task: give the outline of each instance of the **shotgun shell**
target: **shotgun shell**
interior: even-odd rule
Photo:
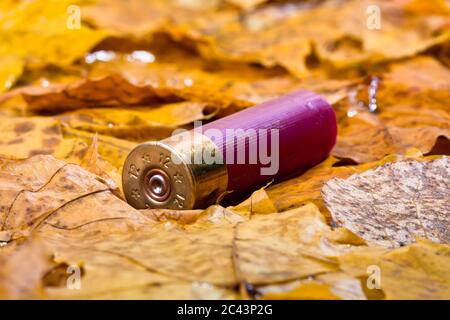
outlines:
[[[125,162],[122,175],[123,189],[127,201],[136,208],[157,208],[184,209],[201,208],[214,203],[226,192],[237,194],[249,191],[274,179],[278,180],[301,173],[325,159],[335,144],[337,131],[336,117],[332,108],[324,98],[312,92],[301,90],[244,110],[202,126],[197,126],[193,130],[180,132],[160,141],[142,143],[132,150]]]

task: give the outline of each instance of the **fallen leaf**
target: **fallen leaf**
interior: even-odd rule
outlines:
[[[83,6],[83,19],[100,29],[112,29],[122,35],[131,34],[137,36],[146,36],[162,29],[173,20],[180,21],[184,21],[197,15],[206,14],[213,14],[216,8],[221,4],[221,0],[197,0],[183,1],[145,0],[130,0],[126,2],[119,0],[98,0],[92,3]]]
[[[266,191],[266,186],[252,193],[250,197],[236,206],[232,207],[233,210],[237,212],[243,212],[251,214],[249,215],[256,214],[263,214],[274,213],[278,211],[273,202],[269,197]]]
[[[41,279],[51,266],[51,261],[50,256],[40,240],[35,238],[31,238],[20,244],[13,244],[8,248],[4,248],[0,247],[0,262],[2,266],[0,273],[0,299],[38,299],[44,297],[43,287]],[[29,267],[31,264],[32,268]]]
[[[323,284],[315,283],[305,283],[289,292],[285,293],[270,293],[265,295],[264,298],[271,300],[295,300],[293,299],[302,300],[309,300],[307,299],[316,300],[336,300],[340,298],[333,294],[328,286]]]
[[[337,258],[341,271],[322,274],[308,279],[298,280],[284,284],[279,284],[264,286],[257,288],[263,299],[395,299],[413,299],[417,300],[432,299],[447,299],[450,295],[450,284],[448,280],[449,246],[430,242],[419,238],[417,243],[393,250],[377,247],[362,247]]]
[[[38,154],[51,154],[62,144],[62,140],[61,128],[58,121],[53,119],[38,117],[31,117],[15,118],[3,118],[0,124],[0,144],[1,148],[0,153],[5,156],[13,156],[17,158],[24,158]]]
[[[82,263],[86,276],[93,277],[103,273],[101,278],[85,291],[73,293],[88,296],[95,293],[101,293],[101,281],[110,282],[112,272],[119,272],[124,263],[117,264],[117,260],[130,261],[146,272],[155,284],[162,281],[172,285],[181,282],[186,286],[191,281],[208,282],[212,285],[231,286],[234,284],[231,257],[232,226],[243,218],[220,207],[205,212],[205,219],[199,219],[197,224],[184,226],[180,225],[155,222],[113,195],[107,186],[98,181],[95,176],[76,166],[65,164],[47,156],[46,167],[53,169],[36,173],[37,177],[32,181],[41,182],[32,189],[20,183],[15,189],[9,187],[0,191],[4,212],[2,212],[3,230],[11,230],[15,232],[14,238],[28,235],[27,230],[41,234],[45,245],[56,258],[56,263],[65,263],[69,265]],[[42,163],[43,155],[22,161],[11,162],[4,169],[5,180],[2,186],[17,185],[17,173],[26,176],[26,170],[36,167],[34,163]],[[130,285],[122,279],[128,275],[124,274],[113,285]],[[17,190],[10,197],[3,197],[12,190]],[[107,272],[116,263],[117,267]],[[135,242],[140,242],[141,246],[135,246]],[[154,256],[160,256],[159,260],[155,260]],[[110,209],[103,210],[104,205]],[[104,255],[114,257],[109,259]]]
[[[342,178],[347,177],[355,173],[361,172],[385,163],[395,161],[397,157],[393,156],[386,157],[379,162],[372,162],[359,165],[340,165],[340,161],[331,156],[321,163],[307,171],[303,174],[280,183],[272,185],[267,188],[267,195],[279,211],[283,211],[304,205],[309,202],[313,202],[317,206],[325,213],[326,211],[320,191],[325,182],[334,177],[338,177]]]
[[[376,248],[360,250],[338,258],[341,267],[344,272],[355,277],[362,277],[366,278],[374,272],[368,267],[378,267],[380,272],[379,284],[384,294],[386,299],[413,299],[417,300],[432,299],[441,299],[446,300],[450,298],[450,284],[449,280],[450,250],[449,245],[438,244],[419,239],[417,243],[391,251],[383,250]]]
[[[80,75],[69,80],[65,78],[60,81],[59,76],[60,72],[55,71],[48,76],[12,91],[0,98],[5,109],[18,109],[30,113],[57,113],[97,107],[107,107],[124,108],[128,106],[145,106],[163,101],[170,102],[184,100],[207,104],[211,112],[220,107],[219,115],[222,116],[270,99],[300,88],[312,90],[324,95],[332,104],[344,98],[350,86],[354,85],[355,80],[330,79],[320,72],[301,81],[278,69],[268,70],[242,63],[212,62],[204,61],[196,55],[163,37],[155,37],[152,41],[143,45],[146,50],[127,49],[131,52],[117,52],[110,50],[115,44],[104,45],[91,54],[85,66],[88,77]],[[19,107],[9,100],[18,96],[23,97],[24,103]],[[108,59],[103,61],[95,57],[107,55]],[[239,75],[232,71],[237,68],[240,70]],[[104,120],[100,117],[99,122]]]
[[[18,93],[22,95],[27,103],[29,112],[44,112],[50,109],[53,113],[85,108],[93,105],[102,106],[136,105],[154,101],[158,96],[150,86],[134,86],[118,75],[108,75],[110,76],[99,77],[86,80],[80,80],[66,84],[56,84],[45,87],[27,87],[19,89]]]
[[[70,136],[64,134],[64,131],[59,120],[48,117],[5,117],[0,125],[0,156],[12,159],[24,159],[36,155],[41,155],[50,154],[58,158],[74,164],[79,164],[95,174],[101,176],[109,182],[112,189],[115,189],[114,185],[121,181],[117,171],[124,164],[121,161],[116,167],[106,162],[96,150],[94,155],[89,155],[89,144],[93,141],[92,136],[90,141],[74,135]],[[103,153],[111,158],[110,152],[113,147],[108,148],[106,143],[102,144],[102,149]],[[133,145],[132,143],[128,143],[128,153]],[[115,151],[115,160],[121,160]],[[87,162],[86,157],[92,157]],[[110,179],[114,177],[115,183]],[[98,150],[98,144],[94,147]],[[117,144],[112,145],[117,148]]]
[[[250,212],[238,212],[215,205],[201,212],[166,212],[163,219],[159,210],[137,211],[111,193],[110,189],[94,175],[77,166],[66,164],[48,156],[37,156],[24,160],[8,160],[2,168],[3,181],[1,185],[9,187],[0,190],[3,211],[2,230],[13,231],[13,239],[37,234],[54,256],[56,265],[77,265],[83,268],[87,286],[79,291],[53,287],[46,293],[64,297],[92,297],[103,296],[108,288],[117,292],[124,289],[124,296],[129,290],[152,296],[152,283],[188,288],[188,282],[205,283],[205,290],[220,296],[231,296],[229,289],[241,282],[256,284],[296,279],[303,276],[337,269],[335,257],[351,250],[349,243],[363,245],[353,234],[344,230],[331,230],[316,207],[311,204],[288,212],[262,215],[256,215],[250,221]],[[131,276],[124,272],[111,283],[111,275],[130,262],[138,268],[136,280],[125,289],[123,280]],[[42,163],[47,170],[34,171],[33,186],[28,185],[27,171]],[[286,262],[273,264],[274,259]],[[268,250],[272,251],[271,255],[263,254]]]
[[[448,40],[449,34],[445,27],[446,17],[408,16],[399,17],[404,9],[401,5],[375,2],[383,14],[383,28],[372,30],[367,26],[367,8],[374,2],[348,1],[344,3],[337,1],[329,1],[311,8],[300,5],[277,6],[272,10],[264,8],[247,14],[236,14],[224,12],[214,20],[202,18],[197,19],[190,23],[180,23],[168,29],[176,37],[186,37],[197,42],[197,46],[202,55],[209,59],[256,62],[268,67],[281,66],[298,76],[303,76],[308,73],[307,58],[315,53],[322,61],[339,69],[388,60],[397,59],[411,56],[428,48]]]
[[[93,30],[83,25],[78,25],[76,21],[70,24],[74,17],[69,8],[79,9],[79,5],[82,1],[62,0],[52,0],[44,2],[36,1],[19,2],[10,0],[4,0],[0,6],[0,12],[5,13],[0,16],[0,56],[2,61],[1,74],[1,79],[6,79],[7,83],[2,83],[0,89],[2,91],[11,87],[21,74],[24,65],[29,68],[40,68],[51,64],[61,66],[69,65],[82,56],[91,48],[103,39],[111,35],[111,32],[103,30]],[[7,61],[14,62],[11,64]]]
[[[108,186],[111,191],[118,190],[119,186],[121,186],[121,178],[116,169],[112,165],[105,161],[100,158],[98,151],[98,136],[96,135],[93,140],[82,159],[81,158],[80,166],[94,174],[99,178],[103,179],[102,182]]]
[[[16,194],[12,203],[2,203],[2,207],[6,208],[2,215],[2,230],[12,230],[21,235],[27,234],[32,230],[40,225],[50,215],[57,209],[67,203],[89,194],[109,190],[109,187],[96,179],[94,175],[83,170],[79,167],[75,165],[67,164],[55,171],[47,183],[39,188],[30,190],[23,188]],[[4,185],[8,185],[8,180],[6,180]],[[34,158],[35,161],[40,158]]]
[[[227,0],[225,1],[235,5],[236,5],[246,10],[249,10],[254,8],[268,1],[269,0]]]
[[[448,217],[450,205],[450,196],[448,186],[450,179],[449,157],[443,157],[438,159],[426,162],[420,162],[411,160],[392,163],[354,175],[346,179],[338,179],[334,178],[325,183],[322,189],[322,195],[327,207],[336,223],[347,228],[360,236],[370,243],[388,247],[397,247],[414,242],[416,235],[440,243],[450,243],[449,232],[450,221]]]
[[[0,70],[0,92],[6,91],[12,87],[21,75],[23,71],[24,66],[24,62],[20,57],[14,56],[1,56],[1,62],[3,66]]]
[[[431,151],[440,136],[450,140],[450,113],[446,103],[450,98],[450,72],[435,60],[428,57],[420,57],[401,63],[393,64],[390,71],[382,74],[379,86],[375,93],[376,105],[376,112],[370,112],[368,107],[369,101],[367,93],[371,86],[363,86],[357,98],[350,96],[347,103],[342,103],[335,105],[340,119],[338,126],[339,133],[336,146],[332,152],[335,157],[352,159],[359,163],[379,160],[388,154],[402,154],[411,148],[417,148],[425,154]],[[450,150],[444,150],[443,154],[449,154]]]
[[[59,119],[70,127],[76,129],[131,140],[137,141],[160,140],[171,135],[175,129],[206,118],[204,111],[206,104],[202,103],[188,102],[181,102],[177,103],[167,104],[146,107],[122,108],[99,108],[79,109],[69,113],[65,113],[57,117]]]
[[[337,270],[338,266],[334,258],[353,248],[344,243],[348,240],[353,241],[354,236],[349,232],[332,231],[317,207],[312,204],[308,204],[302,207],[281,213],[268,215],[256,215],[250,221],[238,224],[236,228],[234,244],[235,250],[235,262],[239,278],[253,285],[292,280],[310,275]]]
[[[311,300],[336,300],[340,299],[345,300],[366,300],[366,296],[361,285],[361,281],[359,279],[343,273],[327,273],[313,277],[312,279],[299,280],[283,286],[275,285],[258,288],[258,292],[262,295],[262,299],[267,299],[302,300],[306,299]]]
[[[89,132],[82,131],[67,127],[63,127],[63,135],[65,139],[70,139],[81,140],[85,142],[86,146],[90,144],[93,140],[96,135],[99,143],[98,146],[98,152],[101,157],[112,165],[117,169],[121,169],[126,158],[130,152],[136,145],[136,143],[130,141],[103,135],[97,135],[93,133]],[[86,150],[83,151],[80,157],[84,156]],[[71,159],[69,156],[69,160]]]

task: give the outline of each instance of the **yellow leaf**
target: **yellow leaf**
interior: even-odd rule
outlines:
[[[0,262],[3,266],[0,270],[0,299],[38,299],[44,297],[43,286],[41,280],[51,266],[50,255],[39,238],[34,237],[26,240],[24,243],[14,243],[8,248],[0,248]],[[33,268],[29,268],[28,265],[33,265]]]
[[[13,86],[17,79],[19,78],[23,71],[24,64],[22,59],[16,56],[0,56],[0,63],[3,67],[0,70],[0,93],[9,89]]]
[[[326,181],[334,177],[346,177],[358,172],[361,172],[374,167],[380,164],[395,160],[395,156],[389,156],[379,162],[374,162],[356,166],[354,165],[344,166],[340,165],[339,160],[331,156],[326,160],[297,177],[288,180],[271,186],[267,190],[267,194],[278,210],[282,211],[300,206],[308,202],[312,202],[325,212],[324,206],[320,192],[323,185]]]
[[[328,1],[310,8],[303,6],[273,6],[242,14],[226,11],[216,14],[216,19],[199,18],[190,23],[181,22],[167,29],[177,38],[186,37],[195,41],[200,52],[205,58],[229,61],[242,61],[259,63],[267,67],[282,66],[295,75],[302,77],[310,72],[307,63],[308,57],[316,55],[322,62],[338,69],[352,68],[365,64],[372,64],[411,56],[435,45],[445,43],[450,35],[446,26],[447,21],[445,16],[434,17],[425,15],[415,16],[407,16],[402,19],[389,18],[396,17],[403,12],[403,7],[398,4],[391,5],[387,2],[355,1],[342,2],[338,1]],[[369,16],[366,9],[376,4],[383,14],[382,25],[374,30],[368,26]]]
[[[254,215],[250,221],[237,224],[234,243],[237,253],[235,260],[239,276],[244,280],[254,285],[286,281],[324,272],[336,271],[338,267],[335,257],[353,249],[344,242],[348,237],[348,232],[336,233],[327,225],[322,215],[315,205],[308,204],[299,208],[280,213],[268,215]]]
[[[269,293],[264,295],[264,299],[275,300],[281,300],[279,299],[288,300],[335,300],[340,298],[333,294],[328,286],[323,284],[313,283],[305,283],[288,292],[282,293]]]
[[[56,117],[70,127],[75,129],[96,133],[136,141],[159,140],[170,136],[176,128],[198,121],[205,119],[204,109],[207,105],[203,103],[187,102],[158,105],[146,107],[120,108],[97,108],[81,109],[68,113],[62,114]]]
[[[137,144],[129,141],[108,136],[101,135],[97,135],[98,143],[98,152],[101,157],[108,162],[112,164],[115,168],[120,169],[123,165],[126,158],[130,152]],[[96,134],[88,132],[78,130],[66,127],[63,127],[63,135],[66,141],[70,139],[76,141],[83,140],[87,147],[92,141]],[[84,153],[80,154],[84,156]]]
[[[358,277],[368,277],[376,273],[367,269],[371,266],[379,267],[380,272],[380,286],[385,295],[386,299],[450,299],[450,276],[448,267],[450,264],[450,250],[449,245],[443,244],[437,244],[420,239],[417,243],[391,251],[376,249],[368,249],[360,250],[338,258],[341,268],[346,273]]]
[[[92,30],[81,24],[75,23],[73,28],[68,24],[72,13],[67,9],[71,6],[76,6],[84,1],[60,0],[38,1],[20,1],[4,0],[0,6],[0,59],[2,63],[0,69],[1,79],[6,79],[9,88],[21,74],[23,65],[33,68],[49,65],[67,66],[82,56],[101,40],[110,35],[112,32]],[[0,90],[5,90],[3,82]],[[11,62],[10,56],[15,56]]]
[[[450,71],[431,58],[425,57],[419,57],[405,62],[393,64],[390,71],[383,74],[375,97],[377,107],[375,112],[369,112],[368,108],[369,100],[367,93],[368,87],[363,85],[364,91],[360,91],[364,97],[355,101],[350,100],[336,106],[339,119],[337,143],[332,153],[336,157],[352,159],[359,163],[379,160],[387,154],[404,154],[409,148],[416,148],[425,154],[431,151],[436,144],[439,137],[450,139],[450,112],[446,103],[450,98]],[[441,153],[446,154],[450,152],[448,148]]]

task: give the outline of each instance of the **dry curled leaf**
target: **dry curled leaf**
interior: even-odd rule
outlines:
[[[135,36],[144,36],[153,33],[162,29],[173,20],[178,21],[184,21],[192,18],[198,15],[213,15],[217,7],[221,4],[222,0],[200,0],[178,1],[154,0],[130,0],[126,1],[116,0],[98,0],[92,3],[88,3],[83,7],[84,19],[90,24],[102,29],[112,29],[122,34],[126,35],[131,34]]]
[[[322,274],[312,279],[304,279],[286,283],[259,287],[258,292],[266,299],[406,299],[448,299],[450,295],[450,287],[448,271],[449,259],[449,246],[430,242],[419,238],[418,242],[404,247],[392,250],[375,247],[362,247],[337,258],[341,271]]]
[[[353,92],[356,96],[350,95],[347,102],[336,106],[339,119],[339,133],[336,145],[332,152],[335,157],[352,159],[359,163],[379,160],[388,154],[402,154],[411,148],[417,148],[425,154],[431,151],[436,144],[439,137],[450,139],[450,114],[447,102],[450,98],[450,71],[434,59],[429,57],[418,57],[402,63],[393,64],[390,71],[382,74],[375,95],[377,111],[373,112],[368,111],[369,98],[367,92],[371,87],[363,85],[361,90]],[[450,150],[447,146],[440,154],[450,154]]]
[[[26,240],[24,243],[19,244],[13,243],[9,249],[0,249],[0,262],[2,266],[0,270],[0,299],[34,299],[43,298],[44,294],[43,289],[42,278],[51,267],[51,260],[50,255],[40,239],[35,237]]]
[[[414,299],[418,300],[431,299],[439,299],[448,300],[450,297],[450,276],[448,267],[450,264],[450,249],[449,245],[437,244],[420,238],[417,243],[390,251],[377,248],[366,248],[348,254],[338,258],[341,268],[347,275],[366,278],[374,272],[368,273],[368,270],[373,270],[378,267],[380,277],[378,283],[379,287],[385,299]]]
[[[51,287],[49,291],[58,291],[57,296],[63,297],[70,293],[76,296],[94,297],[103,294],[102,287],[119,290],[125,286],[143,286],[142,291],[146,291],[146,286],[167,284],[175,288],[184,286],[189,298],[189,283],[195,281],[211,283],[205,290],[214,293],[213,285],[232,286],[234,282],[231,258],[231,242],[233,235],[233,225],[244,218],[219,207],[206,211],[204,219],[199,219],[198,224],[185,226],[163,222],[159,223],[133,208],[112,194],[107,186],[98,181],[95,176],[76,166],[65,164],[47,156],[38,156],[22,161],[11,161],[5,164],[2,173],[4,177],[1,185],[8,188],[0,190],[2,202],[2,230],[14,230],[14,238],[21,236],[27,237],[29,229],[41,235],[45,246],[54,255],[56,264],[78,265],[83,268],[86,279],[84,290],[76,292],[67,289]],[[39,163],[45,163],[45,167],[53,170],[43,170],[35,173],[35,179],[29,182],[27,172]],[[135,272],[121,273],[122,269],[131,269]],[[10,242],[0,253],[3,254],[13,242]],[[134,282],[128,284],[127,279],[132,278],[136,275]],[[34,201],[28,201],[31,196]],[[102,210],[106,206],[109,210]]]
[[[448,156],[427,162],[420,162],[411,160],[392,163],[354,175],[346,179],[332,179],[327,182],[322,189],[322,195],[327,207],[337,224],[345,227],[359,235],[369,243],[389,247],[397,247],[414,242],[415,237],[419,236],[440,243],[450,243],[449,233],[450,223],[450,192],[448,187],[450,180],[450,164]]]
[[[0,58],[2,62],[0,70],[0,80],[7,80],[0,84],[0,92],[11,88],[21,74],[24,66],[31,68],[40,68],[47,65],[68,66],[83,55],[91,48],[103,39],[111,35],[111,32],[104,30],[93,30],[83,25],[77,26],[76,21],[72,23],[73,27],[69,25],[70,12],[79,9],[78,5],[84,1],[61,0],[37,1],[20,1],[4,0],[0,5]],[[69,7],[74,10],[67,13]]]
[[[31,156],[51,154],[57,158],[71,163],[78,164],[95,174],[104,178],[113,189],[113,185],[121,185],[119,176],[117,172],[122,163],[116,168],[102,158],[98,151],[98,137],[92,140],[84,139],[80,137],[66,135],[60,122],[56,119],[45,117],[8,117],[3,119],[0,125],[0,156],[13,159],[23,159]],[[106,143],[102,145],[102,150],[105,155]],[[130,143],[130,147],[130,151],[133,145]],[[93,145],[89,145],[94,140]]]
[[[99,156],[98,149],[98,136],[96,135],[93,140],[82,159],[81,160],[80,166],[92,173],[96,175],[105,184],[112,190],[117,190],[121,183],[121,178],[118,174],[117,170],[109,163],[105,161]]]
[[[55,152],[57,148],[61,146],[63,139],[59,122],[53,119],[39,117],[19,118],[3,118],[0,124],[0,154],[4,156],[13,156],[17,158],[24,158],[38,154],[50,154]]]
[[[15,196],[13,201],[9,203],[4,203],[2,198],[2,208],[6,208],[1,213],[2,230],[12,230],[17,233],[17,236],[27,234],[46,220],[53,212],[67,203],[89,194],[109,190],[109,187],[101,182],[93,175],[75,165],[65,164],[52,173],[51,178],[43,185],[38,188],[29,190],[28,188],[19,189]],[[4,188],[10,183],[6,177],[4,184],[0,188]],[[39,157],[30,158],[30,161],[39,161]]]
[[[309,202],[313,202],[325,214],[327,213],[321,196],[320,191],[324,183],[334,177],[339,178],[344,178],[356,173],[362,172],[383,164],[396,161],[402,157],[390,155],[378,161],[355,165],[347,159],[340,160],[332,156],[322,162],[316,166],[310,169],[300,176],[272,185],[267,188],[267,195],[279,211],[283,211],[303,205]],[[421,153],[414,150],[410,150],[412,158],[420,157]]]
[[[335,300],[339,299],[346,300],[365,300],[366,298],[361,281],[357,278],[342,272],[338,272],[336,273],[328,273],[322,274],[310,279],[299,280],[282,285],[271,285],[258,288],[258,292],[262,295],[262,299],[273,299],[296,300],[304,299],[311,300]]]
[[[235,14],[225,11],[214,20],[203,18],[196,19],[190,24],[182,23],[168,28],[174,37],[187,37],[198,42],[197,46],[202,55],[211,59],[256,62],[268,67],[281,66],[298,76],[304,76],[308,71],[307,57],[316,54],[320,60],[339,69],[411,56],[432,46],[447,41],[450,34],[446,28],[447,16],[405,15],[398,19],[405,9],[399,3],[391,4],[382,0],[375,3],[383,13],[383,27],[379,30],[367,27],[367,8],[375,4],[367,1],[328,1],[312,7],[297,5],[276,6],[268,9],[264,8],[245,14]]]
[[[70,79],[60,79],[62,71],[56,71],[43,75],[36,81],[28,81],[29,85],[12,91],[0,98],[9,102],[13,97],[20,96],[25,100],[21,109],[31,112],[46,113],[55,113],[97,107],[115,107],[123,109],[129,105],[146,107],[162,100],[170,102],[184,100],[207,104],[213,109],[222,108],[222,114],[227,114],[301,88],[317,91],[326,97],[332,103],[345,97],[347,88],[355,82],[351,80],[330,79],[320,72],[315,76],[299,80],[278,69],[263,69],[243,63],[210,62],[206,61],[162,36],[157,36],[150,43],[127,49],[123,52],[116,52],[111,49],[122,44],[106,43],[88,55],[81,75],[75,75]],[[105,121],[104,116],[100,116],[98,120],[94,117],[93,121]],[[19,107],[10,102],[8,108],[13,109]],[[239,74],[233,71],[239,68]],[[130,117],[125,113],[124,118]],[[172,124],[179,122],[175,119]]]
[[[338,266],[334,258],[352,249],[345,243],[355,243],[353,235],[345,230],[334,231],[328,226],[319,210],[312,204],[308,204],[302,207],[281,213],[269,215],[255,215],[253,219],[245,223],[237,224],[234,245],[236,249],[235,260],[238,276],[243,280],[252,284],[263,284],[286,281],[315,274],[337,270]]]
[[[9,160],[2,166],[3,186],[9,186],[0,190],[2,202],[2,230],[13,232],[12,238],[27,237],[30,233],[37,234],[49,251],[55,258],[55,265],[78,265],[83,268],[85,285],[75,292],[55,285],[55,280],[48,276],[44,282],[45,293],[55,297],[103,297],[107,288],[116,292],[115,297],[122,297],[133,293],[139,296],[154,297],[156,288],[151,289],[157,282],[168,290],[184,287],[186,291],[189,283],[205,283],[204,290],[212,297],[230,297],[234,295],[230,289],[240,283],[256,284],[292,280],[307,275],[336,270],[336,257],[352,250],[348,243],[363,245],[361,240],[356,241],[354,235],[344,230],[331,230],[316,207],[311,204],[288,212],[259,215],[249,221],[250,212],[237,212],[217,206],[193,214],[177,212],[165,212],[163,219],[159,211],[137,211],[111,193],[110,189],[92,174],[77,166],[66,164],[48,156],[36,156],[23,161]],[[48,169],[35,172],[33,180],[27,179],[27,172],[39,164]],[[122,288],[132,273],[119,271],[123,268],[132,269],[136,276],[128,288]],[[195,297],[194,293],[183,292],[184,297]],[[2,249],[7,250],[12,242]],[[274,259],[281,262],[273,264]],[[269,250],[272,254],[265,254]]]
[[[252,193],[250,197],[238,205],[233,207],[233,210],[240,212],[248,212],[251,214],[262,214],[273,213],[278,211],[273,202],[269,197],[266,191],[266,186]]]
[[[125,160],[130,151],[136,146],[136,143],[127,140],[119,139],[114,137],[96,134],[89,132],[79,130],[68,127],[63,127],[63,134],[65,138],[72,140],[79,140],[83,141],[87,145],[91,143],[96,136],[99,143],[98,144],[98,153],[104,160],[109,162],[113,166],[118,169],[122,167]],[[80,154],[83,156],[85,153]]]
[[[79,109],[69,113],[65,113],[57,117],[59,119],[68,126],[75,129],[136,141],[159,140],[170,136],[176,128],[184,126],[196,121],[200,121],[205,118],[204,110],[206,106],[206,103],[184,102],[166,104],[144,107],[122,108],[97,108]]]

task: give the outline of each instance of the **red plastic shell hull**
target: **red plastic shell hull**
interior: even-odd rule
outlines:
[[[337,131],[336,116],[334,110],[324,98],[312,92],[301,90],[241,111],[205,125],[200,128],[202,133],[210,137],[223,153],[227,164],[228,176],[228,185],[227,190],[231,190],[235,193],[248,191],[256,186],[260,186],[274,179],[279,180],[302,172],[324,160],[330,152],[336,141]],[[261,173],[261,169],[270,166],[261,162],[261,157],[257,156],[257,163],[250,163],[249,151],[256,142],[259,151],[261,146],[265,141],[269,151],[276,152],[277,148],[270,148],[271,141],[276,142],[276,135],[271,135],[271,129],[278,130],[279,137],[278,142],[279,165],[276,173],[267,175]],[[256,136],[250,134],[244,139],[231,140],[226,138],[227,129],[240,129],[244,132],[252,128],[257,132]],[[237,152],[241,148],[245,148],[245,163],[237,163]],[[262,137],[263,132],[258,129],[266,129],[267,143]],[[216,133],[221,132],[222,138]]]

